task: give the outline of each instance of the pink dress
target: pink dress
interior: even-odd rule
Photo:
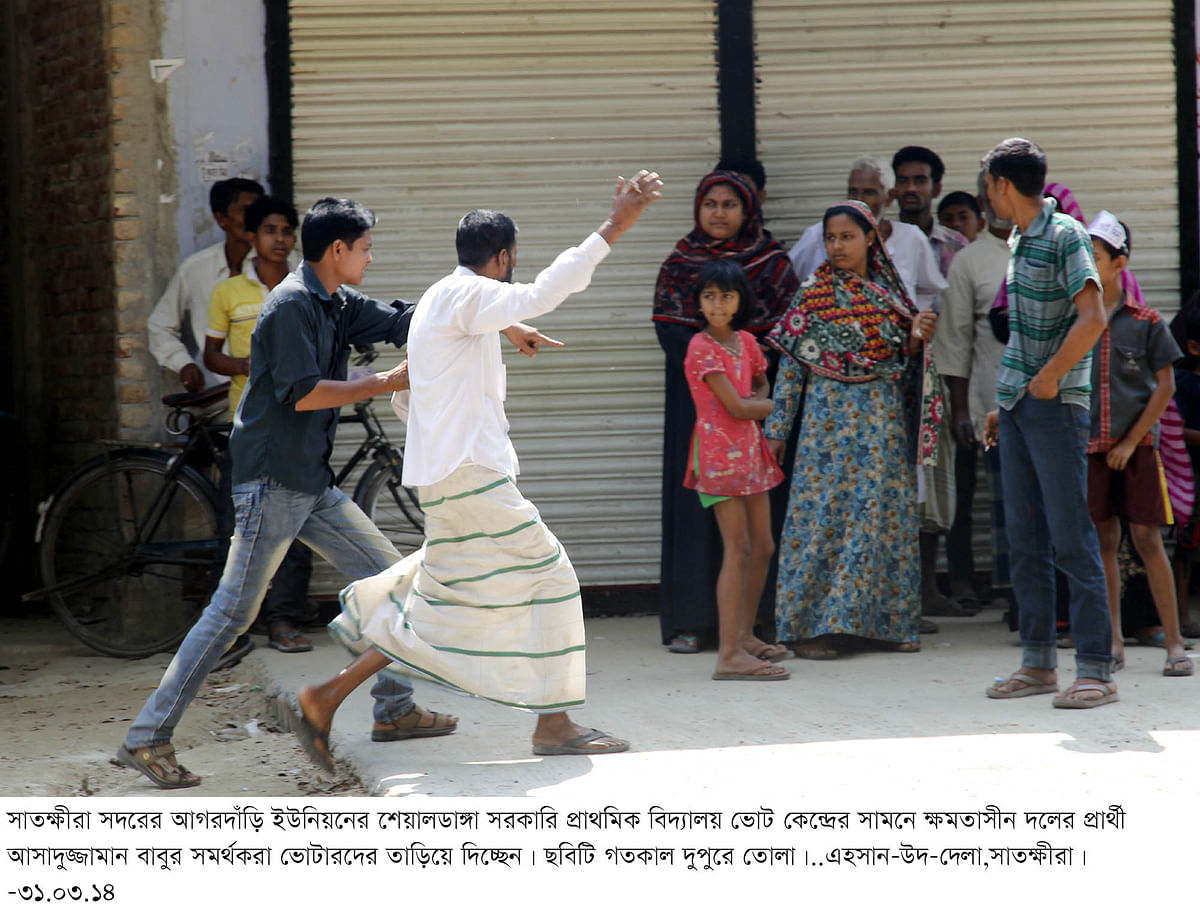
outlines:
[[[684,365],[685,376],[696,408],[697,419],[692,441],[694,454],[687,467],[683,486],[714,496],[743,496],[764,493],[782,481],[783,475],[768,446],[760,424],[757,420],[733,418],[704,379],[709,373],[720,372],[727,376],[739,396],[746,398],[753,393],[753,377],[766,372],[767,362],[754,337],[746,331],[737,331],[740,352],[736,358],[706,332],[697,333],[690,341]]]

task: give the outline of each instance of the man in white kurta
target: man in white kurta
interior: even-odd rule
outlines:
[[[655,173],[619,181],[609,219],[580,244],[561,253],[531,284],[511,283],[516,249],[516,224],[498,212],[475,211],[462,218],[456,240],[460,265],[423,294],[414,312],[408,339],[409,396],[403,483],[417,489],[427,528],[423,549],[378,576],[354,583],[342,593],[343,614],[330,626],[335,637],[361,656],[348,673],[384,666],[539,715],[532,746],[538,755],[595,754],[624,751],[629,743],[570,721],[566,711],[583,706],[585,694],[584,632],[579,584],[564,548],[515,485],[518,465],[504,409],[506,375],[497,333],[552,311],[572,293],[584,290],[614,241],[634,223],[662,187]],[[336,679],[300,696],[305,718],[319,728],[323,720],[319,704],[346,683]],[[532,348],[543,342],[560,345],[527,327]]]

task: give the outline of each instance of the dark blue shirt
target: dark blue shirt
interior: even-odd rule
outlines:
[[[1178,368],[1175,371],[1176,389],[1174,397],[1178,411],[1183,420],[1183,424],[1186,429],[1200,430],[1200,372]],[[1187,445],[1194,468],[1200,471],[1200,445]]]
[[[231,442],[234,484],[267,476],[296,491],[318,496],[334,482],[330,462],[340,410],[336,408],[297,412],[294,405],[311,392],[320,380],[345,380],[351,343],[389,342],[398,347],[406,344],[412,306],[403,312],[343,285],[330,296],[309,264],[304,263],[271,291],[259,317],[252,339],[250,376],[234,420]]]

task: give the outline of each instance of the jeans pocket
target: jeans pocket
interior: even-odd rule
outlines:
[[[257,534],[259,523],[261,519],[262,497],[261,483],[253,482],[235,487],[232,496],[234,516],[235,535],[242,537],[249,537]]]

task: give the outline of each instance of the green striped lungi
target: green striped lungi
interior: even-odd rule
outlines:
[[[374,646],[393,662],[387,669],[406,675],[428,679],[459,691],[532,712],[550,712],[583,706],[585,694],[585,640],[578,580],[565,551],[509,477],[474,464],[465,464],[435,486],[419,488],[420,503],[425,516],[426,541],[421,549],[377,575],[348,585],[341,594],[342,614],[330,624],[331,634],[357,655]]]

